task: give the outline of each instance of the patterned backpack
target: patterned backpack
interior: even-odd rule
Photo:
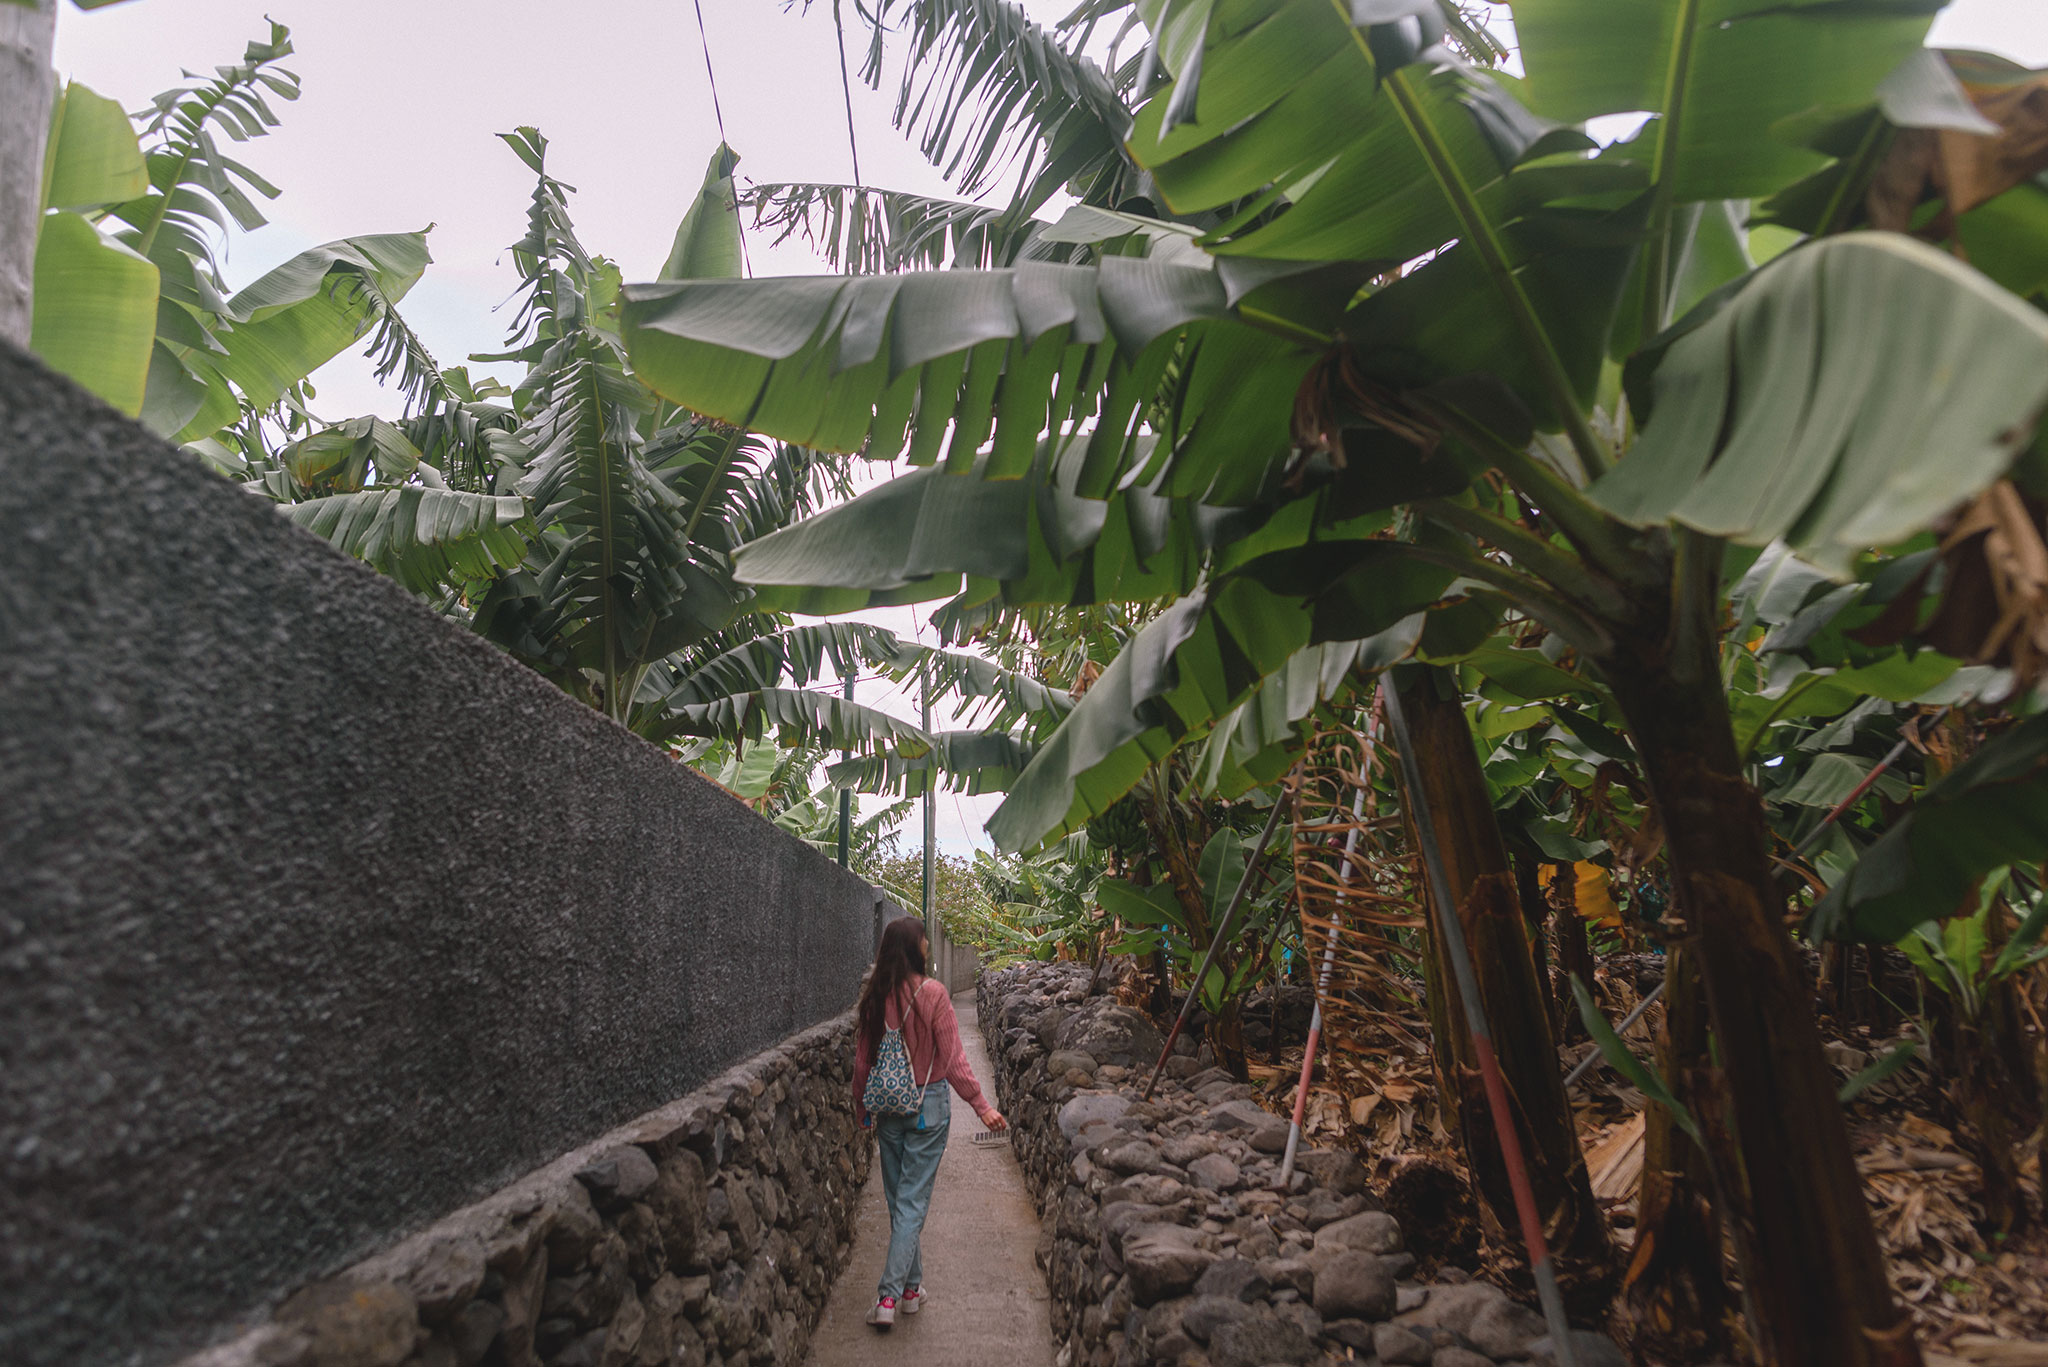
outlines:
[[[925,1085],[916,1079],[900,1028],[887,1028],[887,1024],[862,1095],[862,1103],[870,1114],[878,1116],[900,1116],[921,1115]]]

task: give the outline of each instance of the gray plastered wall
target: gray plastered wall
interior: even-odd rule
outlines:
[[[165,1362],[296,1284],[346,1265],[850,1005],[873,946],[875,893],[715,788],[177,451],[12,350],[0,346],[0,1360],[12,1365]]]

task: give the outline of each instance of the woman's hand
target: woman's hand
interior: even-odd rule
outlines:
[[[1001,1132],[1007,1129],[1007,1121],[1000,1111],[992,1108],[981,1113],[981,1118],[985,1126],[992,1131]]]

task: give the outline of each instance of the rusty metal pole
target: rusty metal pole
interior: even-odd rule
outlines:
[[[1339,876],[1338,911],[1329,929],[1315,988],[1315,998],[1291,1120],[1289,1133],[1277,1184],[1283,1191],[1289,1185],[1297,1156],[1314,1061],[1321,1032],[1323,999],[1327,993],[1338,943],[1341,909],[1346,899],[1352,864],[1359,838],[1365,798],[1364,784],[1368,782],[1367,770],[1361,769],[1361,789],[1355,794],[1352,809],[1354,827],[1347,833]]]

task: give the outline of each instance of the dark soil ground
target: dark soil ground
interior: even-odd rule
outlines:
[[[1848,1103],[1851,1130],[1870,1208],[1901,1299],[1919,1323],[1930,1367],[2048,1367],[2048,1230],[2039,1225],[2004,1241],[1981,1235],[1980,1173],[1957,1140],[1950,1106],[1922,1058]],[[1427,1273],[1453,1266],[1512,1287],[1516,1251],[1485,1247],[1464,1178],[1462,1152],[1438,1113],[1425,1018],[1417,1005],[1391,1010],[1382,1002],[1355,1022],[1339,1023],[1337,1048],[1319,1059],[1303,1123],[1308,1142],[1348,1146],[1362,1156],[1389,1210],[1398,1215]],[[1643,1095],[1603,1066],[1573,1090],[1575,1114],[1596,1191],[1622,1244],[1631,1244],[1642,1157]],[[1246,1012],[1252,1076],[1270,1110],[1291,1114],[1311,1003],[1305,988],[1256,995]],[[1910,1022],[1852,1026],[1822,1015],[1831,1060],[1845,1081],[1914,1031]],[[1620,956],[1603,963],[1597,993],[1610,1020],[1622,1015],[1662,976],[1653,956]],[[2040,1135],[2022,1149],[2023,1182],[2040,1208]],[[1658,1014],[1655,1007],[1627,1038],[1646,1054]],[[1567,1067],[1594,1048],[1582,1040],[1559,1050]]]

